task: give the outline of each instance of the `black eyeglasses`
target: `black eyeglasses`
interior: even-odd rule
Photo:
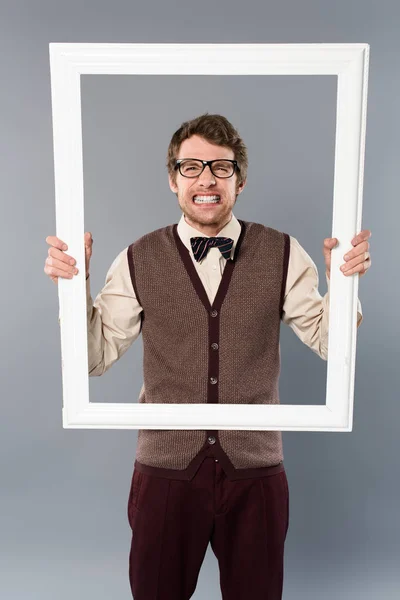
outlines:
[[[213,175],[218,178],[228,178],[234,175],[235,170],[240,171],[236,160],[224,159],[216,159],[209,161],[189,158],[187,159],[177,159],[174,168],[179,170],[180,174],[185,177],[194,178],[201,175],[207,165],[208,165]]]

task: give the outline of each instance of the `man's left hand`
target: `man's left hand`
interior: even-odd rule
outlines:
[[[371,235],[371,230],[363,230],[353,238],[351,242],[354,247],[342,258],[346,261],[340,268],[344,275],[347,276],[357,273],[361,276],[364,275],[371,265],[371,261],[369,249],[370,247],[368,240]],[[329,279],[330,278],[331,256],[331,252],[338,242],[338,238],[327,238],[324,240],[323,251],[326,268],[326,273]]]

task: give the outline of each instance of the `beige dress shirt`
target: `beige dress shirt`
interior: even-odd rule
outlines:
[[[128,349],[140,333],[142,308],[136,298],[131,280],[127,257],[127,247],[116,257],[107,273],[104,286],[93,303],[90,292],[90,275],[86,281],[87,303],[88,349],[89,376],[100,376],[113,365]],[[323,298],[318,291],[319,278],[315,263],[294,237],[290,236],[290,253],[283,308],[282,321],[288,325],[301,340],[323,359],[327,361],[329,322],[329,295],[330,279],[326,276],[328,290]],[[189,237],[205,235],[186,223],[183,212],[177,228],[180,238],[189,251],[190,255],[206,291],[211,305],[217,292],[226,262],[218,247],[210,248],[205,258],[198,262],[194,259]],[[233,238],[232,256],[242,227],[236,217],[232,213],[232,218],[217,235]],[[362,320],[362,308],[358,298],[357,328]]]

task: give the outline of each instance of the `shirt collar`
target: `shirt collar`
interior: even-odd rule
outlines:
[[[187,222],[183,212],[177,227],[177,231],[183,243],[193,256],[190,240],[191,237],[211,237],[193,227]],[[218,232],[217,236],[230,237],[233,241],[230,258],[233,257],[235,249],[241,230],[241,226],[237,218],[232,214],[231,220]]]

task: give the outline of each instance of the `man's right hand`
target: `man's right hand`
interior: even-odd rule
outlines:
[[[48,236],[45,241],[50,245],[45,263],[44,271],[56,285],[59,277],[72,279],[73,275],[78,273],[78,269],[75,267],[76,261],[73,257],[65,253],[64,248],[65,243],[56,236]],[[86,232],[84,235],[85,253],[85,261],[86,279],[89,273],[89,268],[92,251],[93,239],[90,232]]]

